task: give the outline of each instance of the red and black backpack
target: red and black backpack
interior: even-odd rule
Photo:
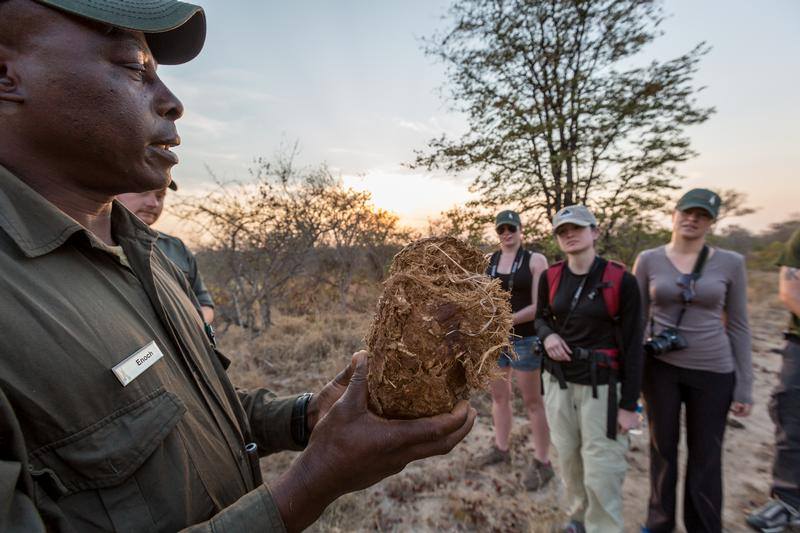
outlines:
[[[617,375],[622,346],[623,348],[620,321],[621,293],[622,282],[626,269],[624,264],[613,261],[606,262],[599,289],[610,317],[614,324],[614,335],[617,345],[616,349],[603,349],[593,350],[594,354],[603,354],[590,362],[590,371],[592,383],[592,396],[597,399],[597,366],[603,366],[610,367],[608,400],[607,409],[607,437],[612,440],[616,438],[617,430]],[[549,290],[549,306],[551,310],[561,281],[565,264],[563,260],[550,266],[546,272]],[[566,385],[560,363],[545,358],[549,362],[546,366],[558,379],[560,388],[565,389]]]

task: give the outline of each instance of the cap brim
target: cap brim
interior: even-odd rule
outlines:
[[[514,221],[502,221],[496,223],[495,228],[496,229],[504,225],[508,225],[513,226],[519,229],[520,225],[518,222]]]
[[[559,227],[565,224],[572,224],[583,227],[588,227],[592,226],[592,223],[583,220],[565,219],[560,221],[555,225],[553,227],[553,232]]]
[[[707,204],[702,203],[698,202],[689,201],[677,206],[676,209],[680,211],[685,211],[689,209],[696,208],[702,209],[708,213],[712,219],[716,219],[716,214],[710,210]]]
[[[144,32],[156,62],[161,64],[172,65],[188,62],[199,54],[204,44],[206,33],[205,15],[202,7],[174,0],[91,0],[36,0],[44,4],[80,17],[107,24],[118,28]]]

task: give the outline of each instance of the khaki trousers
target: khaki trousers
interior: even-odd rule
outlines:
[[[592,386],[567,383],[567,389],[562,390],[554,376],[548,374],[545,378],[545,402],[547,419],[550,426],[552,442],[557,451],[561,475],[566,489],[567,509],[570,519],[583,523],[588,533],[606,533],[623,532],[622,486],[627,468],[626,454],[630,438],[626,435],[618,435],[616,440],[607,439],[606,432],[608,385],[597,386],[598,398],[592,398]]]

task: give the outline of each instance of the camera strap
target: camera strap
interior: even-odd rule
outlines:
[[[701,276],[703,268],[709,255],[710,250],[708,245],[704,245],[696,261],[691,274],[691,281],[696,284],[697,280],[699,280]],[[679,329],[681,323],[687,309],[691,303],[691,299],[686,298],[685,294],[682,293],[682,297],[683,303],[675,326],[675,330]]]
[[[513,292],[514,282],[516,272],[518,271],[524,261],[525,251],[521,245],[517,251],[517,252],[509,274],[508,291],[509,293]],[[491,259],[491,266],[489,275],[493,278],[498,277],[497,271],[501,254],[500,252],[495,252]]]
[[[594,261],[588,273],[584,276],[572,297],[568,313],[561,325],[559,332],[565,328],[570,319],[573,315],[579,303],[587,282],[590,277],[599,263],[598,257],[595,257]]]

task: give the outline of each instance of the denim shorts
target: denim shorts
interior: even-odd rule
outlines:
[[[513,339],[512,343],[517,359],[505,352],[499,356],[498,363],[498,367],[503,368],[510,367],[515,370],[522,371],[534,371],[540,369],[542,364],[542,356],[537,349],[537,337],[533,336]]]

